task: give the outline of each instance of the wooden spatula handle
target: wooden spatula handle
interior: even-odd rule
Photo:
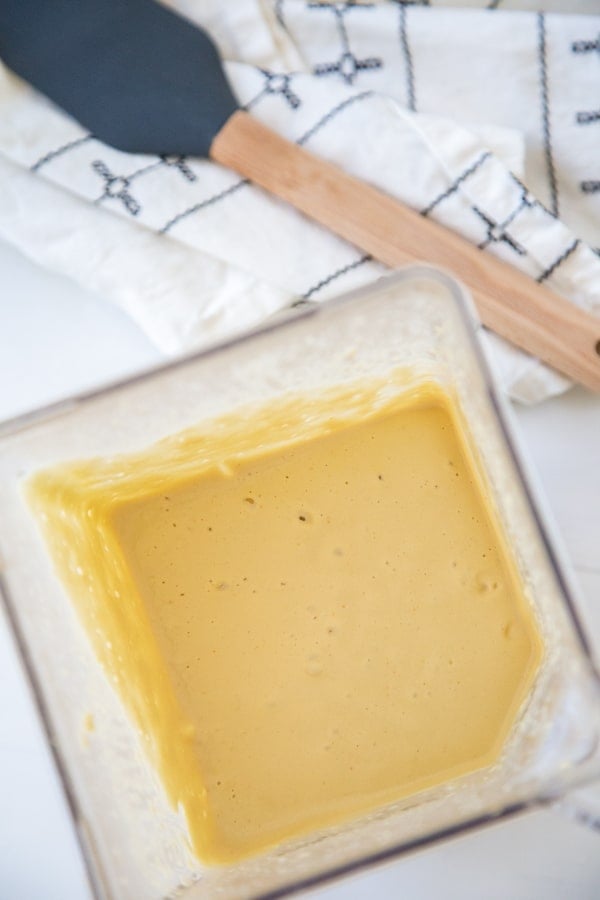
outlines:
[[[244,112],[240,110],[231,117],[213,141],[210,153],[212,159],[230,168],[284,200],[391,268],[420,260],[439,265],[455,273],[470,289],[483,322],[497,333],[577,381],[596,391],[600,391],[600,319],[582,310],[502,261],[480,250],[452,231],[412,210],[389,196],[281,137]]]

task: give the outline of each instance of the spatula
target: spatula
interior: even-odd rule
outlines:
[[[201,29],[152,0],[0,0],[0,59],[78,120],[99,139],[119,149],[139,153],[204,156],[230,168],[284,200],[391,268],[422,260],[451,270],[469,287],[483,322],[497,333],[588,387],[600,392],[600,321],[501,261],[475,247],[460,236],[271,131],[237,105],[213,43]]]

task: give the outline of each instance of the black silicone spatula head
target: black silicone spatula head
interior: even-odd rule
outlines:
[[[226,79],[216,49],[206,33],[153,0],[0,0],[0,58],[15,72],[63,108],[102,141],[127,152],[207,156],[214,136],[238,107]]]

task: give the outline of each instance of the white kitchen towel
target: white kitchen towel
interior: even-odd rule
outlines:
[[[488,9],[432,8],[427,4],[243,0],[224,5],[216,0],[172,0],[171,6],[206,27],[217,42],[239,102],[274,129],[458,231],[482,248],[503,258],[585,308],[600,311],[600,195],[600,16],[501,9],[501,2],[478,4]],[[71,276],[123,307],[165,353],[177,355],[256,323],[299,298],[318,300],[374,280],[386,270],[362,253],[222,167],[194,158],[133,156],[105,146],[5,69],[0,68],[0,234],[39,262]],[[532,403],[568,387],[568,382],[533,359],[494,338],[494,358],[504,387],[515,398]],[[576,7],[585,12],[595,5],[581,0]]]

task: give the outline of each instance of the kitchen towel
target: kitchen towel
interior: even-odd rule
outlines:
[[[382,2],[313,2],[309,0],[240,0],[225,5],[215,0],[171,0],[174,9],[205,27],[217,42],[239,102],[269,126],[466,236],[485,252],[495,253],[584,308],[600,311],[600,15],[592,15],[595,3],[548,0],[535,10],[527,0],[463,4]],[[202,159],[126,155],[99,142],[35,91],[0,66],[0,235],[43,265],[69,275],[124,308],[165,353],[176,356],[257,323],[299,299],[317,301],[377,279],[386,269],[353,247],[229,171]],[[491,352],[502,383],[511,396],[529,404],[566,389],[569,381],[492,335]]]

